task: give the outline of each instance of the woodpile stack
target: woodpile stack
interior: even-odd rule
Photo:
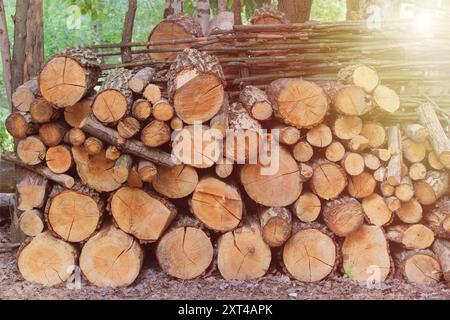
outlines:
[[[140,273],[146,250],[154,249],[160,268],[174,278],[193,279],[216,267],[224,279],[255,279],[264,276],[272,266],[300,281],[313,282],[335,275],[345,275],[357,281],[385,281],[397,268],[408,281],[415,283],[436,283],[444,279],[450,283],[450,201],[446,196],[449,190],[450,144],[437,107],[431,103],[422,103],[417,109],[417,120],[386,124],[373,116],[374,112],[395,115],[401,107],[400,99],[375,68],[362,64],[348,66],[336,74],[339,81],[312,81],[297,77],[275,79],[265,86],[243,86],[237,95],[228,89],[225,68],[217,57],[201,50],[187,48],[177,55],[154,51],[155,59],[173,59],[163,82],[154,67],[114,68],[100,79],[100,69],[107,69],[95,53],[87,49],[69,49],[49,60],[37,79],[24,84],[15,94],[18,104],[6,122],[9,133],[18,140],[15,154],[3,154],[2,158],[26,169],[27,174],[17,183],[21,230],[30,237],[17,254],[19,269],[26,280],[45,285],[56,285],[68,279],[75,265],[79,266],[86,279],[98,287],[114,287],[131,285]],[[167,40],[195,38],[202,29],[178,15],[158,25],[150,36],[150,41],[160,41],[160,49],[168,48]],[[253,151],[262,147],[262,140],[271,142],[267,156]]]

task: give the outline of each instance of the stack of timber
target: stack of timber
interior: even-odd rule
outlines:
[[[26,280],[45,285],[56,285],[68,279],[70,266],[78,265],[88,282],[101,287],[118,287],[133,284],[142,269],[146,249],[153,250],[160,268],[170,276],[180,279],[193,279],[216,269],[224,279],[256,279],[264,276],[273,267],[299,281],[314,282],[334,276],[347,276],[357,281],[368,281],[375,272],[381,282],[394,275],[395,270],[409,282],[423,284],[450,282],[450,212],[449,187],[450,147],[446,123],[442,121],[443,109],[421,100],[411,107],[415,117],[402,118],[402,100],[383,67],[358,63],[333,71],[333,81],[295,76],[271,79],[262,87],[259,82],[238,81],[241,87],[232,84],[225,71],[232,70],[221,53],[220,41],[228,41],[227,35],[215,36],[219,41],[198,37],[201,30],[192,19],[177,16],[166,20],[155,28],[146,47],[166,62],[150,66],[145,60],[114,68],[101,62],[99,53],[83,48],[69,49],[49,59],[35,83],[24,84],[16,96],[26,93],[21,106],[6,119],[7,130],[18,140],[16,153],[4,153],[2,158],[28,170],[30,174],[16,182],[21,229],[29,238],[18,252],[18,268]],[[260,51],[265,47],[259,39],[287,42],[272,49],[284,53],[291,46],[302,46],[306,52],[322,46],[318,40],[328,35],[331,41],[322,47],[332,48],[339,30],[354,30],[359,24],[266,25],[261,22],[252,26],[235,27],[229,38],[243,37],[250,30],[246,52],[253,52],[250,68],[269,73]],[[341,38],[342,47],[334,53],[346,57],[345,49],[355,45],[350,38]],[[241,44],[235,44],[227,55],[231,59],[242,59],[232,55]],[[160,77],[160,67],[168,65],[164,78]],[[270,148],[264,154],[260,148],[268,141]],[[183,44],[182,51],[172,50],[177,43]],[[110,69],[105,78],[100,78],[102,70]],[[398,120],[393,123],[382,120],[387,117]],[[296,39],[302,44],[291,44],[289,39]],[[326,52],[319,51],[315,56],[327,56]],[[370,38],[361,30],[361,38]],[[214,50],[202,50],[213,45]]]

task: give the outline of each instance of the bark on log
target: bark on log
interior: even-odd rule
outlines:
[[[11,98],[13,107],[18,111],[27,112],[30,110],[31,105],[35,100],[39,92],[39,88],[37,78],[32,78],[34,79],[29,80],[18,87],[13,93]]]
[[[239,98],[240,101],[254,119],[262,121],[270,119],[272,115],[273,111],[272,107],[265,92],[262,90],[254,86],[246,86],[241,92]]]
[[[344,237],[352,233],[363,225],[364,221],[363,209],[361,205],[356,199],[348,197],[343,197],[339,199],[332,201],[326,203],[323,213],[324,220],[329,229],[337,236]]]
[[[391,241],[398,243],[402,245],[407,249],[425,249],[431,246],[434,240],[435,240],[435,236],[432,230],[422,224],[415,224],[411,225],[401,224],[397,225],[388,227],[387,232],[387,238]]]
[[[432,229],[436,236],[442,238],[450,240],[450,200],[447,196],[438,202],[433,209],[429,211],[425,214],[424,218],[429,228]]]
[[[425,179],[420,181],[417,181],[414,185],[415,195],[419,202],[423,205],[430,205],[434,203],[438,200],[444,195],[448,193],[449,187],[449,177],[447,171],[429,171]]]
[[[292,216],[291,212],[287,209],[282,207],[274,207],[272,208],[265,208],[261,209],[258,213],[259,220],[261,227],[262,236],[265,242],[271,247],[280,247],[287,241],[291,234],[292,226]]]
[[[396,254],[395,257],[402,275],[408,282],[421,285],[433,285],[438,283],[442,276],[441,267],[439,261],[432,251],[428,250],[416,250],[412,251],[402,251]]]
[[[447,286],[450,286],[450,242],[445,240],[438,239],[434,242],[433,247],[433,251],[436,255],[438,258],[440,263],[443,276],[447,284]]]

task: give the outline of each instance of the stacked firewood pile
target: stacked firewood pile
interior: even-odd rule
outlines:
[[[450,201],[446,196],[449,190],[450,142],[440,120],[447,112],[432,102],[416,102],[413,121],[401,116],[402,102],[395,88],[374,67],[359,63],[340,68],[333,79],[306,79],[282,73],[264,84],[232,86],[223,70],[232,70],[210,50],[187,49],[170,51],[170,44],[165,43],[155,59],[172,59],[168,69],[167,62],[150,66],[147,60],[115,67],[103,63],[98,53],[82,48],[68,49],[49,59],[38,77],[23,84],[13,95],[15,110],[6,121],[7,129],[17,141],[16,152],[3,154],[2,158],[26,169],[17,183],[17,209],[21,212],[19,222],[22,231],[30,237],[17,253],[19,270],[26,280],[46,285],[55,285],[66,281],[77,265],[90,283],[103,287],[127,286],[134,282],[142,268],[145,246],[152,243],[160,268],[174,278],[191,279],[216,269],[226,279],[254,279],[264,276],[272,266],[300,281],[313,282],[335,275],[345,275],[357,281],[383,281],[394,274],[394,265],[409,282],[425,284],[450,281]],[[154,28],[151,38],[160,30],[194,30],[200,36],[199,26],[188,18],[175,17],[184,28],[166,26],[174,21],[173,17]],[[254,158],[252,151],[265,140],[270,142],[269,159]],[[397,123],[381,122],[374,114],[399,116]],[[200,127],[200,140],[195,134]]]

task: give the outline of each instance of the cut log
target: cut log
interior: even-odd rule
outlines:
[[[37,133],[37,127],[32,121],[31,117],[29,113],[19,112],[13,112],[6,118],[5,122],[5,126],[10,135],[14,138],[19,139],[24,139],[28,136]]]
[[[430,285],[437,284],[440,280],[442,276],[441,267],[439,261],[432,251],[428,250],[420,250],[408,251],[404,250],[395,255],[396,260],[400,268],[399,269],[403,276],[408,282],[421,285]]]
[[[265,275],[269,268],[271,260],[271,251],[269,246],[264,242],[259,224],[254,220],[250,220],[241,227],[233,231],[230,231],[221,236],[218,241],[218,257],[217,257],[219,273],[227,280],[235,279],[242,280],[247,280],[256,279]]]
[[[149,67],[145,67],[137,72],[133,77],[129,80],[128,85],[131,90],[136,93],[142,93],[144,89],[152,80],[155,74],[156,70],[153,68]]]
[[[450,201],[448,197],[445,197],[438,202],[434,208],[426,213],[424,218],[429,228],[433,230],[433,231],[437,237],[444,238],[450,240]]]
[[[72,106],[66,107],[64,110],[64,119],[71,127],[76,128],[80,128],[81,123],[92,113],[92,109],[93,97],[87,97],[78,102]]]
[[[179,118],[175,116],[171,119],[170,124],[171,129],[175,131],[178,131],[183,129],[184,125],[183,121]],[[214,127],[212,126],[211,126],[212,128]]]
[[[369,153],[367,154],[363,154],[364,161],[366,168],[373,171],[377,170],[381,165],[380,159],[374,155]]]
[[[389,246],[382,228],[377,226],[362,225],[363,226],[345,238],[342,248],[343,264],[343,271],[350,279],[358,281],[377,281],[381,282],[385,281],[391,271],[391,259],[389,253]]]
[[[334,141],[327,147],[325,151],[325,155],[326,159],[332,162],[337,162],[341,161],[344,157],[345,153],[345,149],[343,145],[338,141]]]
[[[349,151],[356,152],[360,153],[365,151],[369,146],[369,140],[365,137],[361,135],[357,135],[348,141],[347,145]]]
[[[137,169],[140,177],[143,182],[145,182],[152,183],[158,172],[157,167],[152,162],[144,160],[141,160],[138,165]]]
[[[390,211],[394,212],[400,209],[401,207],[401,201],[397,198],[395,196],[392,196],[385,198],[385,202]]]
[[[73,146],[79,146],[83,145],[86,139],[86,136],[84,132],[80,129],[76,128],[71,128],[66,134],[64,138],[64,142],[71,144]]]
[[[426,155],[426,149],[423,143],[417,143],[409,139],[404,139],[402,143],[402,147],[403,155],[404,159],[405,159],[411,163],[416,163],[421,162],[425,159]]]
[[[381,167],[376,170],[375,171],[373,175],[376,181],[381,183],[386,182],[384,183],[389,184],[385,180],[387,170],[386,167],[381,166]],[[394,188],[395,187],[391,186],[392,192],[394,192]]]
[[[100,153],[104,152],[104,146],[103,142],[99,139],[94,137],[88,137],[84,142],[84,148],[86,152],[90,155],[96,155]]]
[[[42,141],[36,136],[30,136],[22,140],[20,140],[17,145],[17,154],[20,160],[24,163],[28,165],[36,165],[42,162],[45,158],[46,148]]]
[[[228,11],[227,12],[225,7],[223,11],[219,10],[218,14],[209,22],[208,35],[219,34],[224,32],[225,31],[229,31],[233,30],[234,22],[234,16],[233,12]]]
[[[386,181],[382,181],[384,182],[381,182],[380,187],[381,194],[385,197],[389,197],[394,195],[395,191],[395,187],[391,185]]]
[[[222,155],[222,153],[220,141],[216,135],[217,131],[213,130],[206,126],[193,125],[184,127],[182,130],[176,132],[173,138],[172,145],[172,155],[180,162],[189,165],[193,167],[202,169],[211,167],[219,160]]]
[[[354,176],[349,176],[348,191],[349,195],[357,199],[361,199],[369,196],[373,194],[376,188],[377,184],[376,180],[370,172],[364,171],[360,175]]]
[[[144,184],[140,177],[137,169],[137,165],[134,165],[130,170],[126,185],[133,188],[143,188]]]
[[[417,108],[417,112],[419,116],[421,122],[426,128],[428,130],[429,136],[434,152],[439,160],[446,168],[450,168],[450,142],[437,116],[432,104],[427,103],[422,105]]]
[[[236,228],[242,219],[244,207],[242,199],[237,188],[213,177],[208,177],[200,180],[196,187],[190,202],[191,211],[197,219],[204,223],[207,228],[219,232],[225,232],[230,231]]]
[[[42,212],[33,208],[32,210],[28,210],[22,213],[19,218],[19,226],[24,234],[30,237],[34,237],[41,233],[44,230],[45,226]]]
[[[388,145],[389,151],[392,155],[389,161],[387,168],[386,178],[389,184],[396,186],[400,184],[402,177],[402,153],[401,134],[399,126],[393,126],[388,128]]]
[[[385,144],[386,140],[386,132],[384,127],[381,123],[375,122],[365,122],[362,128],[361,135],[367,138],[368,139],[368,143],[371,148],[379,148],[383,146]]]
[[[189,166],[184,165],[180,165],[171,168],[163,167],[158,168],[156,177],[152,181],[152,185],[155,190],[159,193],[166,197],[173,199],[177,199],[185,197],[192,193],[195,189],[198,183],[198,176],[197,171],[193,168]]]
[[[313,146],[315,147],[322,148],[326,147],[331,144],[332,140],[332,134],[331,129],[327,126],[323,124],[321,124],[311,129],[307,132],[306,138],[309,143]]]
[[[376,106],[387,112],[392,113],[398,110],[400,106],[400,99],[398,95],[395,91],[388,87],[383,85],[379,85],[373,92],[373,99]]]
[[[409,124],[404,127],[404,133],[406,137],[417,143],[425,143],[429,135],[428,131],[426,128],[419,124]]]
[[[17,111],[28,112],[31,106],[39,92],[38,82],[36,78],[32,78],[34,79],[29,80],[23,84],[18,87],[14,92],[11,97],[11,101],[13,106]]]
[[[225,158],[216,164],[215,168],[215,172],[218,177],[223,179],[227,178],[231,175],[233,171],[234,165],[232,161]]]
[[[387,149],[374,149],[370,151],[372,152],[371,153],[379,158],[382,162],[386,162],[390,160],[391,156],[391,154],[389,150]]]
[[[368,224],[379,226],[383,226],[388,224],[392,222],[393,217],[393,213],[386,203],[383,197],[375,193],[367,197],[362,200],[362,206],[365,217]]]
[[[148,41],[174,40],[201,37],[203,34],[200,24],[191,17],[182,13],[171,15],[157,25],[152,31],[149,36]],[[150,52],[150,58],[156,60],[170,60],[177,57],[177,52]],[[152,46],[152,48],[169,48],[174,46],[169,44],[167,45],[162,45]],[[185,48],[190,45],[186,43],[177,44],[177,48]]]
[[[283,148],[279,148],[279,157],[272,158],[270,164],[265,166],[261,164],[245,164],[240,172],[240,180],[250,198],[258,203],[268,207],[277,207],[288,206],[295,202],[301,194],[302,188],[302,181],[297,163],[287,150]]]
[[[266,91],[270,101],[273,107],[275,116],[283,121],[287,124],[299,128],[311,128],[319,124],[323,121],[326,114],[329,108],[329,103],[327,95],[321,87],[314,83],[301,79],[282,78],[274,81],[269,85]]]
[[[353,85],[344,87],[337,92],[334,98],[333,102],[337,112],[349,116],[361,116],[371,111],[372,107],[372,102],[371,97],[361,88]]]
[[[128,81],[131,79],[132,75],[131,71],[121,68],[113,70],[107,77],[100,90],[93,101],[92,110],[93,113],[98,120],[104,123],[115,123],[121,119],[130,111],[132,99],[132,92],[128,87]]]
[[[117,160],[120,156],[121,154],[120,150],[119,150],[114,146],[108,146],[106,149],[105,153],[105,157],[109,160],[113,161]]]
[[[76,185],[71,191],[55,185],[49,196],[45,210],[45,214],[49,229],[65,241],[72,242],[83,242],[93,235],[100,226],[104,209],[104,203],[100,198],[99,194],[81,185]]]
[[[50,171],[46,166],[40,165],[36,165],[34,166],[28,165],[21,161],[17,155],[10,153],[2,153],[1,159],[15,164],[23,168],[25,168],[39,175],[55,182],[67,188],[72,188],[74,184],[74,178],[68,175],[62,174],[56,174]]]
[[[290,23],[286,16],[283,12],[266,7],[261,7],[263,8],[257,8],[254,12],[252,16],[249,20],[250,23],[254,25],[265,24],[273,25],[278,24],[286,24]]]
[[[262,121],[270,119],[272,117],[273,111],[272,107],[265,92],[262,90],[254,86],[246,86],[241,92],[239,98],[240,101],[254,119]]]
[[[401,204],[401,206],[396,212],[397,217],[404,223],[413,224],[420,222],[422,218],[423,214],[423,210],[421,204],[414,198],[412,198],[412,199],[408,201]]]
[[[290,126],[285,126],[281,125],[274,127],[271,131],[272,133],[275,128],[275,130],[279,130],[279,136],[278,138],[280,143],[287,145],[292,145],[296,144],[299,140],[301,136],[301,134],[300,130],[294,127]]]
[[[121,137],[125,139],[129,139],[135,136],[140,130],[140,122],[136,119],[132,117],[126,117],[119,121],[119,122],[117,126],[117,131]]]
[[[293,155],[296,161],[303,162],[307,162],[312,159],[312,158],[314,154],[314,150],[310,144],[308,142],[304,141],[300,141],[294,146],[293,151]]]
[[[58,174],[67,172],[71,167],[73,163],[71,152],[69,147],[62,145],[57,146],[49,148],[46,154],[46,164],[49,169],[53,172]]]
[[[161,91],[160,87],[155,84],[148,84],[145,89],[143,93],[143,95],[148,101],[153,103],[160,100],[161,98]]]
[[[301,195],[298,199],[292,206],[292,210],[299,220],[303,222],[314,222],[319,216],[321,209],[321,203],[319,198],[315,194],[307,192]]]
[[[178,117],[188,124],[193,124],[197,122],[204,122],[209,120],[219,112],[224,100],[224,75],[218,59],[214,56],[192,49],[186,49],[177,56],[168,73],[168,81],[167,85],[169,98],[173,101],[173,106]]]
[[[122,185],[114,179],[111,169],[114,167],[115,162],[107,159],[105,156],[105,150],[95,155],[91,156],[87,153],[83,147],[72,147],[72,152],[73,158],[76,164],[77,171],[83,183],[89,187],[99,192],[110,192],[117,189]]]
[[[52,104],[42,98],[37,98],[31,105],[30,110],[29,112],[32,119],[35,123],[37,123],[41,124],[56,120],[58,118],[59,114]]]
[[[400,185],[396,186],[395,189],[395,195],[400,201],[405,202],[409,201],[410,200],[414,197],[414,189],[412,181],[407,175],[406,177],[402,178]]]
[[[354,116],[340,116],[336,118],[332,127],[334,135],[339,138],[345,140],[349,140],[357,136],[361,133],[363,124],[361,118]]]
[[[170,141],[171,134],[169,126],[164,122],[156,120],[152,120],[146,127],[144,127],[141,133],[141,140],[146,146],[151,147],[158,147]]]
[[[408,174],[410,178],[414,181],[417,181],[425,179],[427,174],[427,170],[426,166],[422,163],[418,162],[420,163],[415,163],[410,166],[409,169]]]
[[[313,167],[307,164],[303,163],[299,163],[299,165],[298,165],[301,178],[302,183],[303,182],[307,182],[308,181],[312,178],[314,171]]]
[[[148,148],[141,142],[136,140],[125,140],[121,138],[117,131],[104,126],[93,117],[89,117],[83,122],[82,126],[83,130],[92,135],[111,145],[113,145],[119,148],[125,152],[140,158],[145,159],[164,166],[173,166],[176,164],[170,154],[164,152],[160,150]]]
[[[152,107],[150,102],[144,99],[137,99],[133,104],[132,109],[132,113],[133,117],[140,121],[144,121],[148,119],[152,113]]]
[[[153,103],[153,115],[154,119],[161,121],[170,121],[174,116],[174,109],[167,100],[163,99],[160,100]]]
[[[168,274],[173,277],[184,280],[194,279],[203,274],[210,265],[213,259],[213,248],[210,237],[202,229],[199,222],[187,216],[184,216],[175,222],[173,227],[168,230],[157,244],[156,253],[156,257],[161,268]]]
[[[323,215],[324,221],[330,230],[337,236],[344,237],[353,232],[363,225],[364,219],[363,210],[361,204],[356,199],[348,197],[342,197],[340,199],[328,202],[326,204],[323,211]]]
[[[271,247],[280,247],[287,241],[291,234],[292,226],[292,215],[290,211],[286,208],[280,207],[275,207],[271,208],[265,208],[259,211],[258,214],[261,227],[262,236],[265,242]]]
[[[435,153],[433,152],[429,152],[428,155],[427,160],[430,167],[435,170],[443,170],[445,167],[439,160]]]
[[[283,264],[291,276],[299,281],[308,282],[317,282],[329,276],[336,268],[339,261],[338,254],[338,248],[333,238],[325,232],[325,228],[314,228],[306,226],[295,233],[288,241],[284,247],[283,252]]]
[[[411,225],[401,224],[397,225],[388,227],[387,232],[387,238],[391,241],[401,244],[407,249],[425,249],[431,246],[435,238],[433,231],[424,225],[422,224],[413,224]]]
[[[173,220],[177,214],[177,210],[175,206],[167,200],[161,197],[152,194],[142,189],[126,187],[123,187],[115,192],[110,199],[109,209],[117,226],[125,232],[131,234],[143,243],[151,243],[157,241]]]
[[[372,67],[364,65],[352,65],[341,69],[338,73],[338,80],[344,83],[354,85],[363,88],[365,92],[370,93],[379,85],[380,80],[376,70]]]
[[[88,241],[83,248],[80,257],[80,269],[89,282],[99,287],[121,287],[130,285],[135,281],[138,276],[142,266],[144,258],[144,254],[143,250],[136,239],[111,225],[105,227]]]
[[[336,164],[330,162],[322,161],[318,161],[313,165],[314,171],[313,175],[310,181],[310,186],[312,191],[321,198],[325,200],[330,200],[338,198],[340,194],[344,191],[348,183],[347,176],[343,168]]]
[[[423,205],[430,205],[436,202],[440,198],[448,192],[449,188],[449,180],[448,173],[444,171],[429,171],[425,179],[414,183],[415,196],[419,202]]]
[[[79,101],[94,88],[97,83],[98,78],[100,74],[100,66],[101,60],[91,51],[87,49],[74,48],[70,48],[52,57],[46,64],[39,75],[39,88],[42,95],[46,100],[60,108],[64,108],[75,105]]]
[[[45,232],[38,235],[20,249],[18,255],[18,267],[21,274],[27,281],[47,286],[54,286],[65,282],[70,277],[72,272],[68,272],[75,266],[78,254],[74,246],[52,236],[50,232]]]
[[[57,146],[59,144],[63,141],[65,135],[69,129],[64,123],[54,122],[48,123],[42,125],[39,129],[39,135],[40,139],[46,146],[51,147]]]
[[[122,154],[115,162],[114,166],[112,169],[112,175],[116,182],[124,184],[127,180],[133,163],[133,160],[131,156],[127,154]]]
[[[357,153],[347,152],[341,162],[341,164],[345,171],[351,176],[356,176],[362,174],[364,170],[365,166],[364,158],[359,154]]]
[[[434,242],[433,247],[433,251],[436,255],[437,256],[440,263],[443,275],[448,287],[450,284],[450,242],[445,240],[439,239],[438,239]]]

